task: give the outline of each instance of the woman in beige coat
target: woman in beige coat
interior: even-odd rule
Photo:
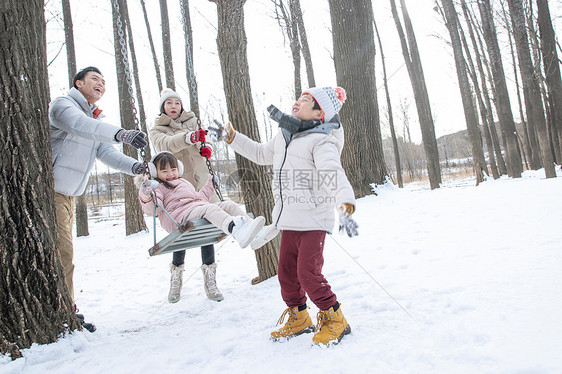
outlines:
[[[201,147],[201,142],[205,142],[205,130],[199,129],[197,119],[194,113],[183,109],[181,97],[171,89],[167,88],[161,92],[160,103],[160,113],[149,133],[150,139],[157,152],[168,151],[175,155],[184,164],[184,173],[179,177],[184,178],[193,184],[198,191],[207,183],[209,171],[206,165],[206,158],[211,157],[212,149],[208,146]],[[202,263],[201,267],[204,277],[204,288],[208,298],[215,301],[220,301],[224,299],[216,284],[216,273],[215,252],[213,245],[201,246]],[[171,273],[171,282],[168,300],[172,303],[179,302],[183,279],[185,250],[174,252],[172,261],[170,265]],[[218,202],[219,198],[215,194],[209,202]]]

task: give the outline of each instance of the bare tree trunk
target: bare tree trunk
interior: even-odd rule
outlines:
[[[161,92],[163,88],[162,81],[159,64],[154,45],[151,31],[147,13],[145,4],[145,0],[140,0],[142,8],[146,26],[148,37],[150,47],[154,64],[156,76],[159,92]]]
[[[136,129],[135,124],[138,124],[133,107],[132,102],[134,99],[132,89],[131,73],[128,64],[128,53],[126,47],[126,25],[118,25],[123,22],[120,9],[124,8],[123,0],[112,0],[112,9],[116,68],[120,108],[121,126],[126,129]],[[125,213],[126,235],[130,235],[147,229],[143,214],[138,197],[138,192],[134,184],[132,176],[125,175],[124,179],[125,191]],[[137,150],[129,145],[123,144],[123,152],[127,155],[133,158],[138,158]],[[127,61],[123,61],[125,57]]]
[[[522,168],[521,156],[518,151],[516,131],[503,68],[501,56],[489,0],[478,0],[478,4],[480,12],[484,36],[486,42],[493,74],[494,88],[497,105],[496,106],[502,132],[506,145],[508,175],[514,178],[521,178]]]
[[[401,163],[400,156],[396,134],[395,130],[394,123],[391,100],[389,91],[385,60],[383,48],[379,33],[376,22],[373,19],[373,23],[377,38],[379,46],[383,71],[383,77],[387,107],[390,128],[394,154],[396,169],[397,176],[397,180],[399,188],[403,188],[403,183]]]
[[[486,120],[482,120],[485,127],[487,123],[486,134],[490,134],[492,147],[489,148],[489,150],[493,149],[497,163],[498,173],[501,175],[507,175],[507,168],[503,157],[494,119],[492,108],[492,101],[490,98],[487,83],[488,79],[483,66],[483,60],[487,67],[488,65],[486,55],[480,35],[476,35],[474,29],[476,26],[472,11],[469,11],[465,1],[461,0],[461,5],[466,19],[470,37],[474,52],[478,71],[482,82],[483,108],[485,108],[486,116]],[[489,80],[492,85],[492,92],[493,90],[493,83],[490,73]],[[492,159],[493,155],[490,156]]]
[[[551,98],[553,119],[552,123],[553,131],[558,133],[558,153],[562,155],[562,83],[560,71],[560,65],[558,55],[556,49],[556,41],[547,0],[537,0],[538,18],[541,46],[546,83],[548,90],[548,96]],[[557,162],[562,163],[562,158]]]
[[[503,2],[501,2],[502,12],[510,48],[517,99],[520,116],[524,131],[524,134],[518,133],[518,138],[523,155],[524,161],[528,168],[535,170],[540,169],[540,159],[538,149],[538,145],[534,123],[527,121],[521,96],[521,86],[519,83],[518,72],[515,49],[513,42],[514,29],[506,11]],[[524,156],[526,152],[527,157]]]
[[[128,40],[131,56],[132,68],[131,72],[134,78],[136,91],[135,89],[139,110],[140,124],[140,129],[147,134],[148,134],[144,104],[140,83],[139,72],[135,50],[132,30],[128,10],[127,2],[125,0],[121,9],[122,18],[126,26],[127,32],[129,36]],[[150,148],[148,145],[145,149],[145,156],[149,161],[151,158],[151,153]]]
[[[407,9],[403,0],[401,0],[401,5],[408,41],[406,39],[396,7],[395,0],[390,0],[391,9],[400,40],[403,54],[409,75],[413,90],[422,134],[422,138],[426,156],[429,179],[431,189],[439,188],[441,181],[441,174],[439,162],[439,157],[434,125],[428,94],[416,40],[412,24],[408,14]]]
[[[6,151],[0,153],[0,246],[0,337],[0,354],[10,355],[13,360],[22,356],[20,349],[30,348],[33,343],[45,344],[54,342],[63,334],[82,327],[75,315],[71,298],[65,283],[59,254],[54,198],[54,184],[50,143],[48,112],[49,95],[44,10],[43,0],[29,0],[23,7],[21,2],[13,0],[3,0],[0,10],[0,29],[2,33],[0,40],[0,79],[3,83],[0,89],[0,147],[5,150],[18,150],[13,152]]]
[[[293,69],[294,85],[295,99],[298,99],[301,95],[302,91],[301,74],[301,57],[300,50],[301,50],[299,38],[298,26],[291,9],[287,13],[285,2],[282,0],[272,0],[275,5],[276,17],[281,28],[283,30],[289,41],[290,48],[293,61],[294,71]],[[289,0],[291,8],[293,0]]]
[[[76,61],[73,31],[73,24],[71,15],[70,0],[63,0],[61,1],[63,12],[63,16],[65,35],[65,40],[67,55],[67,62],[69,82],[69,88],[73,87],[73,79],[76,73]],[[89,235],[88,222],[87,205],[85,193],[76,198],[76,235],[79,237]]]
[[[301,50],[305,63],[307,74],[309,87],[316,87],[315,81],[314,72],[311,55],[308,43],[308,40],[305,27],[300,4],[300,0],[290,0],[290,7],[292,16],[296,21],[298,28],[300,39]]]
[[[490,166],[494,179],[498,179],[499,175],[493,149],[493,144],[489,130],[488,119],[486,113],[486,106],[484,102],[478,79],[476,70],[465,34],[463,29],[459,25],[459,31],[466,56],[466,60],[469,66],[468,71],[472,81],[475,91],[475,96],[478,101],[478,106],[482,121],[482,127],[484,131],[484,138],[486,141],[486,145],[490,162]],[[461,3],[464,12],[466,9],[466,5],[463,0]],[[478,55],[478,51],[474,52]]]
[[[478,126],[478,122],[477,115],[473,100],[473,95],[467,73],[467,68],[465,58],[462,51],[462,43],[459,34],[459,24],[456,10],[453,4],[452,0],[441,0],[446,21],[446,25],[450,35],[451,39],[457,74],[464,111],[467,128],[472,149],[473,160],[476,177],[476,183],[477,185],[484,180],[484,174],[488,175],[487,165],[484,156],[481,135]]]
[[[247,56],[247,40],[244,27],[244,14],[243,7],[246,0],[209,0],[217,4],[218,26],[217,44],[223,79],[229,119],[239,128],[241,132],[259,142],[259,131],[252,97]],[[239,175],[243,191],[246,208],[255,214],[264,216],[269,223],[272,219],[273,197],[270,181],[265,167],[257,165],[236,154]],[[252,281],[253,285],[276,275],[277,271],[279,251],[279,239],[275,239],[256,251],[256,257],[259,275]]]
[[[186,63],[186,69],[187,81],[189,84],[190,108],[197,118],[200,118],[200,114],[198,100],[198,93],[194,70],[193,51],[193,37],[190,14],[189,7],[189,0],[180,0],[180,4],[182,15],[182,19],[185,43]]]
[[[347,90],[350,99],[342,108],[340,113],[345,131],[345,141],[347,145],[342,152],[342,164],[357,197],[361,197],[372,193],[371,183],[383,184],[388,174],[384,159],[376,85],[375,63],[376,51],[373,26],[374,19],[371,0],[358,0],[351,4],[343,0],[329,0],[333,38],[335,70],[338,84]]]
[[[168,15],[167,0],[159,0],[160,5],[162,28],[163,56],[164,54],[164,67],[167,87],[175,91],[175,82],[173,66],[172,52],[171,47],[170,30],[169,17]]]
[[[542,165],[545,170],[545,174],[547,178],[551,178],[556,177],[553,156],[548,139],[544,109],[539,86],[538,78],[535,73],[531,57],[530,52],[522,1],[520,0],[508,0],[510,14],[514,27],[514,33],[517,50],[517,54],[521,70],[523,88],[524,92],[526,110],[529,124],[533,123],[538,133],[540,152],[542,156]],[[529,133],[533,130],[531,126]]]

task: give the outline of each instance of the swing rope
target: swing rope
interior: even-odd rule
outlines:
[[[137,116],[138,114],[136,107],[136,103],[133,91],[131,73],[127,51],[125,36],[121,19],[119,0],[112,0],[117,16],[116,23],[118,27],[119,42],[121,47],[120,49],[122,57],[122,63],[123,63],[128,91],[135,127],[137,131],[142,131],[140,127],[139,120]],[[145,150],[146,149],[142,148],[137,151],[140,153],[145,169],[145,175],[149,175],[148,162]]]

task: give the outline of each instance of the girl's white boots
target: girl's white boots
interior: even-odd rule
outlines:
[[[183,280],[184,264],[179,266],[175,266],[172,262],[170,265],[171,278],[170,281],[170,289],[168,297],[168,301],[171,303],[175,303],[179,301],[180,297]]]
[[[214,263],[210,265],[203,264],[201,267],[203,273],[204,281],[204,289],[208,298],[211,300],[220,302],[225,299],[222,294],[218,289],[216,283],[216,268],[218,264]]]

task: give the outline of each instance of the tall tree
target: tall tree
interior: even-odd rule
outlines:
[[[167,3],[167,0],[159,0],[160,5],[162,28],[163,56],[164,54],[164,66],[166,82],[167,87],[175,91],[175,82],[173,66],[172,52],[171,45],[170,26]]]
[[[301,49],[306,68],[308,81],[308,86],[313,88],[316,84],[315,81],[314,72],[311,55],[309,47],[308,40],[305,27],[301,8],[300,4],[300,0],[290,0],[290,9],[292,16],[295,20],[298,27]]]
[[[123,20],[120,9],[125,8],[124,0],[112,0],[112,6],[114,41],[116,68],[120,109],[121,126],[126,129],[140,129],[135,107],[134,102],[131,73],[129,65],[127,45],[126,25],[123,25]],[[132,176],[124,175],[125,199],[125,213],[126,235],[133,234],[147,229],[138,197],[138,191],[134,184]],[[129,145],[123,144],[123,152],[127,155],[134,158],[138,157],[137,150]]]
[[[553,123],[554,131],[558,131],[559,145],[559,153],[562,153],[562,84],[559,59],[556,48],[556,40],[551,18],[548,2],[547,0],[537,0],[537,8],[540,39],[546,83],[548,89],[548,93],[552,103]],[[561,159],[558,163],[562,163]]]
[[[191,111],[195,113],[196,117],[200,118],[198,99],[197,83],[194,70],[193,49],[193,36],[189,6],[189,0],[180,0],[181,16],[183,27],[185,43],[187,81],[189,84],[190,106]]]
[[[484,156],[482,142],[482,138],[480,133],[476,110],[473,99],[473,94],[467,73],[467,67],[459,33],[459,23],[457,13],[452,0],[441,0],[444,12],[444,16],[446,21],[446,26],[450,34],[461,96],[470,143],[471,143],[474,168],[476,176],[476,183],[478,184],[484,180],[484,174],[488,175],[487,166]]]
[[[521,177],[522,171],[522,162],[517,143],[516,130],[507,88],[497,36],[492,14],[491,6],[489,0],[478,0],[478,5],[480,12],[484,38],[486,43],[492,71],[492,76],[494,83],[494,89],[496,101],[496,107],[503,136],[506,146],[508,176],[515,178]]]
[[[474,63],[468,42],[467,42],[463,28],[459,26],[459,31],[466,56],[466,60],[468,64],[468,73],[472,81],[482,121],[482,126],[484,133],[484,137],[488,151],[488,157],[490,162],[490,166],[494,179],[499,179],[499,174],[494,153],[493,144],[488,121],[486,104],[484,103],[484,99],[478,78],[478,73],[474,64]],[[461,3],[467,22],[469,29],[468,18],[466,15],[466,3],[462,0]],[[477,50],[472,53],[479,57],[479,53]]]
[[[393,146],[394,155],[396,168],[397,180],[399,188],[403,188],[402,170],[398,142],[395,129],[394,123],[394,119],[393,115],[387,76],[386,65],[382,43],[376,22],[374,19],[373,23],[379,47],[381,58],[381,62],[383,70],[383,80],[385,91],[385,95],[386,99],[389,124]]]
[[[441,175],[438,150],[432,113],[421,60],[418,49],[414,31],[407,9],[403,0],[400,1],[407,36],[407,40],[396,8],[395,0],[390,0],[391,9],[392,13],[400,40],[402,51],[412,86],[420,123],[424,148],[426,156],[430,185],[431,189],[439,188],[441,181]]]
[[[529,122],[526,119],[521,92],[521,86],[519,82],[519,78],[517,58],[513,41],[514,31],[510,17],[505,9],[504,2],[500,2],[501,7],[509,44],[510,48],[515,86],[520,118],[524,131],[517,134],[524,161],[528,168],[535,170],[539,169],[541,167],[540,158],[538,150],[539,148],[536,133],[534,121]]]
[[[0,83],[0,148],[13,151],[0,152],[0,201],[2,209],[0,216],[0,289],[0,353],[10,355],[13,360],[21,356],[20,349],[28,348],[34,343],[44,344],[54,342],[67,331],[81,328],[79,321],[76,317],[70,295],[65,283],[58,248],[54,199],[54,184],[51,154],[48,113],[49,94],[47,66],[45,21],[43,0],[29,0],[24,6],[17,0],[3,0],[0,4]]]
[[[276,17],[281,28],[284,34],[288,38],[294,67],[293,71],[294,87],[295,99],[298,99],[301,95],[302,91],[301,74],[301,49],[298,29],[298,25],[291,9],[288,10],[284,0],[273,0],[274,6],[275,4]],[[291,8],[291,3],[288,7]]]
[[[342,153],[342,163],[356,196],[361,197],[372,193],[371,183],[382,184],[388,175],[383,153],[376,85],[375,66],[376,48],[374,40],[373,23],[374,19],[371,0],[360,0],[352,3],[342,0],[329,0],[333,38],[334,59],[337,83],[347,90],[348,99],[340,112],[345,133],[345,146]]]
[[[69,84],[70,89],[74,84],[73,79],[76,73],[76,60],[73,30],[73,25],[70,4],[70,0],[63,0],[61,1],[63,12],[63,17],[65,36],[65,42],[67,54],[67,61]],[[86,192],[76,199],[76,234],[78,237],[83,236],[89,236],[86,194]]]
[[[553,156],[548,138],[546,124],[546,119],[539,84],[539,77],[536,75],[531,57],[527,31],[526,26],[522,0],[508,0],[510,15],[513,21],[515,41],[519,64],[521,68],[521,72],[526,111],[529,123],[534,123],[538,135],[540,151],[542,158],[542,165],[545,170],[545,174],[547,178],[551,178],[556,177]]]
[[[128,9],[127,2],[125,1],[121,10],[123,22],[126,26],[127,34],[129,36],[127,39],[130,50],[132,67],[131,72],[134,79],[136,96],[138,104],[140,121],[140,129],[148,135],[148,131],[146,121],[146,115],[140,82],[139,72],[136,55],[131,24]],[[147,146],[144,151],[146,159],[151,159],[151,154],[150,147]]]
[[[145,0],[140,0],[143,12],[146,27],[148,36],[149,43],[153,60],[159,92],[161,92],[163,88],[162,81],[159,64],[154,45],[150,26],[146,9]]]
[[[247,40],[244,27],[244,14],[243,7],[246,0],[209,0],[217,5],[218,26],[217,45],[223,79],[229,120],[236,124],[240,131],[254,140],[259,141],[259,130],[252,97],[247,54]],[[236,154],[236,159],[246,208],[255,214],[266,217],[267,221],[271,223],[273,206],[273,196],[267,170],[264,166],[259,166]],[[256,284],[277,274],[279,240],[275,239],[255,252],[257,261],[259,275],[251,283]]]
[[[490,82],[492,89],[491,91],[494,96],[495,94],[488,61],[483,43],[480,34],[475,31],[476,27],[476,23],[473,9],[468,9],[465,0],[461,0],[461,5],[466,19],[471,41],[475,55],[475,58],[482,85],[482,91],[486,112],[487,121],[495,155],[497,161],[498,171],[500,175],[507,175],[507,167],[502,152],[495,123],[492,107],[492,101],[490,97],[487,82]]]

